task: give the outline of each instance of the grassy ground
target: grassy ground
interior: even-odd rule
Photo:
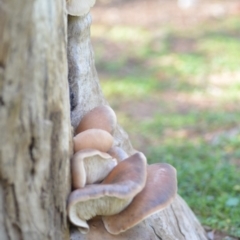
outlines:
[[[224,231],[230,236],[240,237],[240,109],[239,105],[240,95],[240,18],[230,9],[237,9],[224,6],[228,11],[223,14],[209,13],[210,6],[198,7],[186,12],[178,9],[173,1],[161,7],[163,16],[168,9],[170,18],[154,19],[154,14],[146,13],[146,21],[138,20],[133,16],[127,23],[128,3],[118,3],[99,4],[93,11],[94,23],[92,29],[92,36],[97,68],[104,93],[110,104],[116,111],[119,123],[124,127],[129,134],[134,147],[145,153],[149,163],[161,161],[170,163],[177,168],[179,192],[199,218],[203,225],[208,226],[212,229]],[[113,12],[118,18],[106,18]],[[215,5],[221,6],[222,1],[214,1]],[[145,1],[139,1],[136,5],[145,4]],[[237,1],[229,1],[228,4],[235,4]],[[175,13],[175,19],[171,18],[171,13]]]

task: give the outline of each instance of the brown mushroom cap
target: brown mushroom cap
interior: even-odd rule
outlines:
[[[90,184],[99,182],[103,180],[117,164],[117,160],[110,156],[109,154],[100,152],[100,151],[93,149],[87,149],[79,151],[73,156],[72,161],[72,175],[73,189],[83,188],[86,184]]]
[[[117,159],[118,162],[120,162],[126,159],[127,157],[128,159],[128,155],[122,148],[115,146],[111,148],[108,152],[108,154],[112,156],[112,157]]]
[[[85,149],[96,149],[102,152],[107,152],[112,147],[113,141],[113,137],[107,132],[103,130],[99,129],[89,129],[78,134],[73,138],[74,146],[74,152],[76,152]]]
[[[90,111],[83,117],[78,126],[76,130],[76,133],[79,133],[92,128],[105,130],[111,134],[113,134],[113,132],[116,126],[117,122],[116,114],[115,113],[112,108],[106,105],[102,105],[104,106],[100,106],[96,107]]]
[[[164,163],[157,163],[159,164],[154,164],[147,167],[147,180],[146,185],[142,191],[134,198],[130,205],[121,212],[117,214],[110,216],[106,216],[102,217],[105,227],[109,233],[114,234],[118,234],[125,231],[130,228],[134,226],[146,218],[155,213],[167,207],[172,201],[176,195],[177,191],[177,187],[176,170],[171,165]]]
[[[104,215],[104,216],[116,214],[118,213],[128,206],[131,201],[132,201],[133,197],[141,191],[145,185],[146,179],[146,159],[144,155],[140,153],[136,153],[124,161],[118,164],[110,173],[101,184],[88,185],[81,189],[77,189],[71,193],[68,199],[68,212],[69,220],[81,230],[85,233],[88,229],[86,221],[98,215]]]
[[[81,16],[88,13],[89,12],[91,7],[95,4],[95,0],[67,0],[66,2],[67,12],[69,15],[76,16]]]

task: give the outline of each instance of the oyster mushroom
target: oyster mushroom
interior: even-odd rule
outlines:
[[[102,152],[106,152],[109,151],[112,146],[113,142],[113,137],[106,131],[99,129],[88,129],[90,130],[86,130],[78,134],[73,138],[74,146],[74,151],[75,153],[78,151],[85,149],[94,149],[98,150]]]
[[[95,108],[91,110],[83,117],[78,126],[76,130],[76,133],[79,133],[92,128],[105,130],[111,134],[113,134],[115,128],[117,123],[117,120],[116,115],[112,108],[106,105],[102,105],[102,106],[95,107]]]
[[[111,216],[104,216],[102,217],[104,225],[107,231],[112,234],[118,234],[127,230],[131,228],[151,215],[167,207],[172,201],[176,195],[177,191],[177,187],[176,170],[171,165],[164,163],[158,163],[147,166],[147,181],[145,186],[143,190],[138,194],[135,197],[129,206],[119,213]]]
[[[71,223],[77,226],[82,233],[88,232],[89,227],[86,221],[96,216],[101,215],[111,215],[116,214],[120,212],[129,205],[134,197],[142,190],[145,185],[146,181],[146,160],[145,156],[141,153],[136,153],[124,161],[120,162],[110,173],[104,180],[101,184],[96,184],[88,185],[81,189],[77,189],[71,193],[68,199],[68,216]]]

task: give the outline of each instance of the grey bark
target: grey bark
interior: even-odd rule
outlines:
[[[68,22],[68,51],[69,79],[70,87],[73,99],[73,110],[71,115],[72,121],[72,125],[76,128],[77,125],[86,112],[99,105],[107,103],[102,94],[94,63],[94,57],[90,39],[90,32],[91,18],[89,14],[81,17],[69,17]],[[207,239],[205,232],[192,212],[184,201],[180,196],[177,196],[173,203],[163,211],[153,215],[133,228],[125,232],[115,236],[110,234],[106,231],[100,218],[89,221],[90,231],[87,235],[81,234],[75,227],[71,231],[71,240],[110,240],[114,239],[119,240],[125,240],[129,239],[134,240],[205,240]],[[116,127],[114,135],[115,140],[114,144],[123,148],[127,153],[131,154],[135,151],[131,145],[128,136],[120,126]]]
[[[65,0],[52,1],[46,0],[29,1],[25,0],[0,0],[0,240],[7,240],[27,239],[31,240],[58,239],[69,239],[69,233],[66,212],[66,199],[70,189],[69,157],[72,152],[70,116],[67,71],[67,55],[66,51],[67,19],[65,12]]]
[[[71,95],[72,103],[71,119],[72,125],[75,129],[82,118],[88,111],[99,105],[108,104],[103,95],[100,85],[95,66],[94,55],[91,43],[90,34],[91,16],[88,14],[82,17],[78,17],[68,16],[68,63],[69,71],[68,76]],[[120,146],[125,149],[125,151],[131,154],[136,151],[132,147],[130,141],[126,132],[118,125],[115,130],[114,137],[114,145]]]

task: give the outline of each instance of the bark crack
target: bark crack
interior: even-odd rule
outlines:
[[[18,205],[17,198],[15,190],[15,186],[13,184],[12,187],[12,191],[14,203],[16,212],[16,218],[18,222],[19,220],[19,209]]]
[[[31,141],[29,147],[29,153],[32,161],[35,162],[35,160],[34,156],[33,151],[35,144],[35,138],[33,137],[31,137]]]
[[[35,138],[33,137],[31,137],[31,141],[29,147],[29,153],[31,161],[32,161],[31,173],[32,177],[35,173],[34,162],[35,164],[36,160],[34,156],[34,152],[32,151],[34,151],[35,143]]]
[[[185,234],[182,232],[178,218],[172,206],[172,204],[170,205],[176,220],[178,228],[180,233],[184,238],[185,240]]]
[[[76,98],[73,92],[71,92],[71,89],[69,89],[70,93],[70,109],[72,112],[75,108],[77,104],[76,103],[75,97]]]
[[[13,227],[15,231],[15,233],[18,237],[19,235],[19,239],[23,239],[22,233],[20,225],[20,214],[19,205],[17,199],[17,195],[15,190],[15,186],[13,184],[11,187],[12,191],[13,201],[13,203],[15,207],[15,214],[16,218],[15,220],[11,219],[11,222]]]
[[[5,65],[3,61],[0,61],[0,68],[5,69]]]
[[[5,103],[2,96],[0,96],[0,105],[3,106],[5,105]]]
[[[159,240],[163,240],[162,239],[156,232],[153,226],[150,226],[152,229],[154,233],[157,237]]]

